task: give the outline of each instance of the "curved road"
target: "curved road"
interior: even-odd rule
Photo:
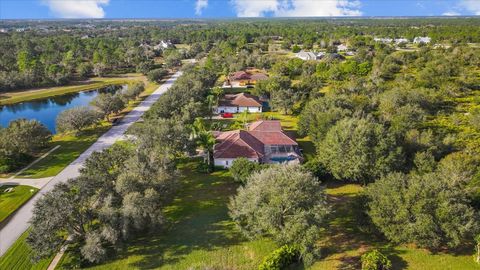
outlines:
[[[79,175],[79,170],[84,162],[93,152],[100,151],[112,145],[118,140],[122,139],[124,134],[129,127],[135,122],[157,101],[159,97],[169,89],[173,83],[183,72],[178,71],[154,92],[123,118],[120,123],[114,126],[104,134],[91,146],[74,161],[45,185],[38,193],[19,209],[15,213],[9,220],[0,230],[0,256],[2,256],[8,249],[19,237],[24,232],[28,229],[30,220],[35,202],[54,187],[57,183],[66,181]]]

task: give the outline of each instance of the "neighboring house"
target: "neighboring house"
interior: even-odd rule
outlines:
[[[169,40],[166,41],[162,40],[161,40],[159,44],[158,44],[153,47],[155,51],[156,49],[157,51],[175,47],[171,41]]]
[[[337,50],[338,52],[347,51],[348,49],[348,48],[345,44],[341,44],[337,46]]]
[[[417,44],[421,43],[425,43],[426,44],[431,42],[431,38],[429,37],[415,37],[413,41],[413,43]]]
[[[384,43],[390,43],[394,40],[393,39],[389,38],[380,38],[376,37],[375,36],[374,41]]]
[[[319,60],[326,54],[323,52],[318,53],[303,51],[296,53],[296,57],[301,59],[305,61],[312,60]]]
[[[243,71],[239,71],[231,73],[227,78],[223,86],[224,87],[249,87],[249,86],[253,87],[258,81],[268,79],[268,75],[261,71],[257,69],[250,69]]]
[[[404,38],[396,38],[398,39],[394,39],[395,44],[397,44],[397,45],[401,43],[408,43],[409,41],[408,39]]]
[[[253,162],[272,164],[277,163],[299,163],[303,160],[301,156],[297,142],[282,131],[280,121],[272,120],[263,120],[252,123],[247,130],[239,130],[223,132],[216,134],[217,143],[214,148],[214,165],[227,168],[231,166],[234,160],[238,158],[245,158]]]
[[[241,93],[237,94],[226,94],[223,98],[219,100],[218,108],[215,108],[215,112],[219,114],[222,113],[238,113],[246,111],[253,113],[262,112],[262,103],[258,97],[245,93]]]

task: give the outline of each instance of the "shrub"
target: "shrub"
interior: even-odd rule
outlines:
[[[161,68],[157,68],[159,69],[154,69],[148,72],[147,76],[150,81],[155,82],[160,82],[164,77],[168,75],[168,70]]]
[[[71,131],[78,132],[85,128],[91,126],[97,122],[101,117],[100,113],[88,107],[76,107],[69,109],[62,112],[57,116],[56,123],[56,128],[58,132],[66,132]]]
[[[391,269],[392,265],[390,260],[383,254],[379,251],[375,249],[370,251],[369,251],[361,256],[362,268],[362,270],[387,270]]]
[[[249,176],[258,171],[261,169],[261,165],[257,163],[247,160],[249,159],[243,158],[238,158],[233,162],[231,167],[229,169],[235,181],[240,183],[245,184]]]
[[[258,269],[261,270],[281,270],[290,265],[299,261],[300,252],[296,247],[287,245],[285,245],[275,250],[269,255],[268,255],[260,265]]]

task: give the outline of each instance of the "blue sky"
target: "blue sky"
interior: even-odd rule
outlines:
[[[175,0],[26,0],[0,0],[0,19],[47,18],[214,18],[237,17],[284,17],[323,16],[425,16],[480,15],[480,0]]]

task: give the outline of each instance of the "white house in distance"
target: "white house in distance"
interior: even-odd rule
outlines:
[[[339,52],[343,52],[348,50],[348,48],[345,44],[341,44],[337,46],[337,51]]]
[[[301,51],[301,52],[296,53],[296,57],[301,59],[305,61],[312,60],[320,60],[325,54],[325,52],[314,53],[314,52]]]
[[[413,41],[413,43],[417,44],[422,43],[423,43],[427,44],[431,42],[431,38],[429,37],[415,37]]]
[[[408,39],[404,38],[398,38],[394,39],[395,44],[397,44],[397,45],[401,43],[408,43],[409,41]]]
[[[222,98],[219,101],[218,107],[214,109],[217,114],[226,113],[240,113],[246,111],[253,113],[257,113],[262,112],[262,103],[259,98],[253,95],[245,93],[240,93],[238,94],[227,94]]]
[[[297,142],[282,131],[280,121],[274,120],[262,120],[252,123],[247,130],[237,130],[217,133],[216,136],[217,143],[214,148],[214,165],[226,168],[230,167],[236,158],[245,158],[253,162],[270,164],[279,163],[300,163],[302,160]]]

